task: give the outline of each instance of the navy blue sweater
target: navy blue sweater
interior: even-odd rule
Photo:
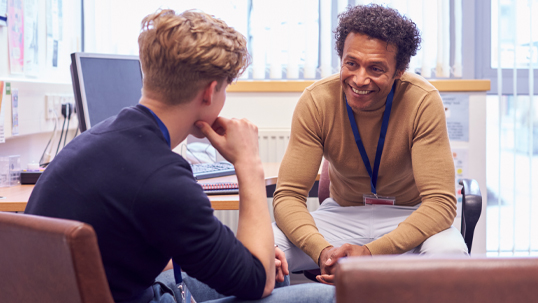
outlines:
[[[255,257],[236,239],[231,231],[214,217],[210,202],[193,177],[189,164],[179,155],[171,151],[153,116],[145,107],[139,105],[122,110],[116,117],[110,118],[78,136],[61,151],[38,180],[27,205],[26,213],[81,221],[92,225],[96,232],[105,270],[113,297],[117,301],[130,300],[141,296],[173,256],[185,272],[210,286],[222,294],[248,299],[260,298],[263,292],[266,276],[261,262]]]

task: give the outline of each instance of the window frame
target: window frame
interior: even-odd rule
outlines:
[[[491,7],[491,1],[472,1],[475,2],[475,29],[476,45],[474,54],[475,62],[475,77],[478,79],[489,79],[491,82],[491,89],[487,94],[498,94],[498,87],[497,70],[491,67]],[[514,73],[512,68],[502,70],[502,87],[501,91],[503,94],[510,95],[514,94],[514,91],[519,95],[529,95],[530,88],[529,85],[529,68],[517,68],[517,86],[515,91],[514,88]],[[534,79],[538,79],[538,69],[533,69]],[[538,84],[535,80],[534,87],[535,95],[538,91]]]

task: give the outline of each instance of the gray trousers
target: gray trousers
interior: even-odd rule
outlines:
[[[373,241],[392,231],[414,211],[420,206],[418,205],[413,207],[392,205],[373,205],[342,207],[331,198],[327,198],[316,211],[310,212],[319,231],[331,245],[338,247],[346,243],[357,245],[364,245]],[[460,232],[453,226],[428,238],[420,245],[405,253],[435,255],[447,255],[451,254],[468,255],[467,247]],[[275,242],[286,255],[290,271],[296,271],[314,269],[319,268],[310,257],[288,240],[282,231],[273,223]]]

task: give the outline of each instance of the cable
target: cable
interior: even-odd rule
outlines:
[[[66,122],[67,118],[66,120],[65,114],[64,116],[64,121],[62,125],[62,128],[60,137],[57,148],[55,155],[56,156],[58,154],[61,143],[64,133],[65,126]],[[62,110],[62,115],[64,114],[63,111]]]
[[[70,140],[72,140],[78,135],[80,126],[80,121],[77,117],[77,127],[76,127],[74,135],[72,139]],[[73,105],[73,114],[76,114],[77,113],[77,109],[76,105]]]
[[[68,103],[66,105],[67,122],[66,133],[64,139],[63,147],[65,147],[68,133],[69,131],[69,126],[71,118],[71,105],[72,104]]]
[[[77,126],[75,130],[75,133],[72,139],[70,140],[73,140],[78,134],[80,125],[80,121],[78,121]]]
[[[55,119],[54,120],[55,122],[53,131],[51,136],[47,144],[39,161],[39,164],[40,166],[44,164],[44,158],[46,153],[47,155],[47,150],[51,144],[54,137],[55,137],[57,128],[58,120],[56,113],[53,111],[55,115]],[[49,158],[48,160],[50,160]]]

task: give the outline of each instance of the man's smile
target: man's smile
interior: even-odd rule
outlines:
[[[368,90],[361,89],[361,90],[353,88],[351,85],[349,85],[352,91],[357,94],[362,95],[366,95],[370,93],[374,93],[372,92],[374,91]]]

